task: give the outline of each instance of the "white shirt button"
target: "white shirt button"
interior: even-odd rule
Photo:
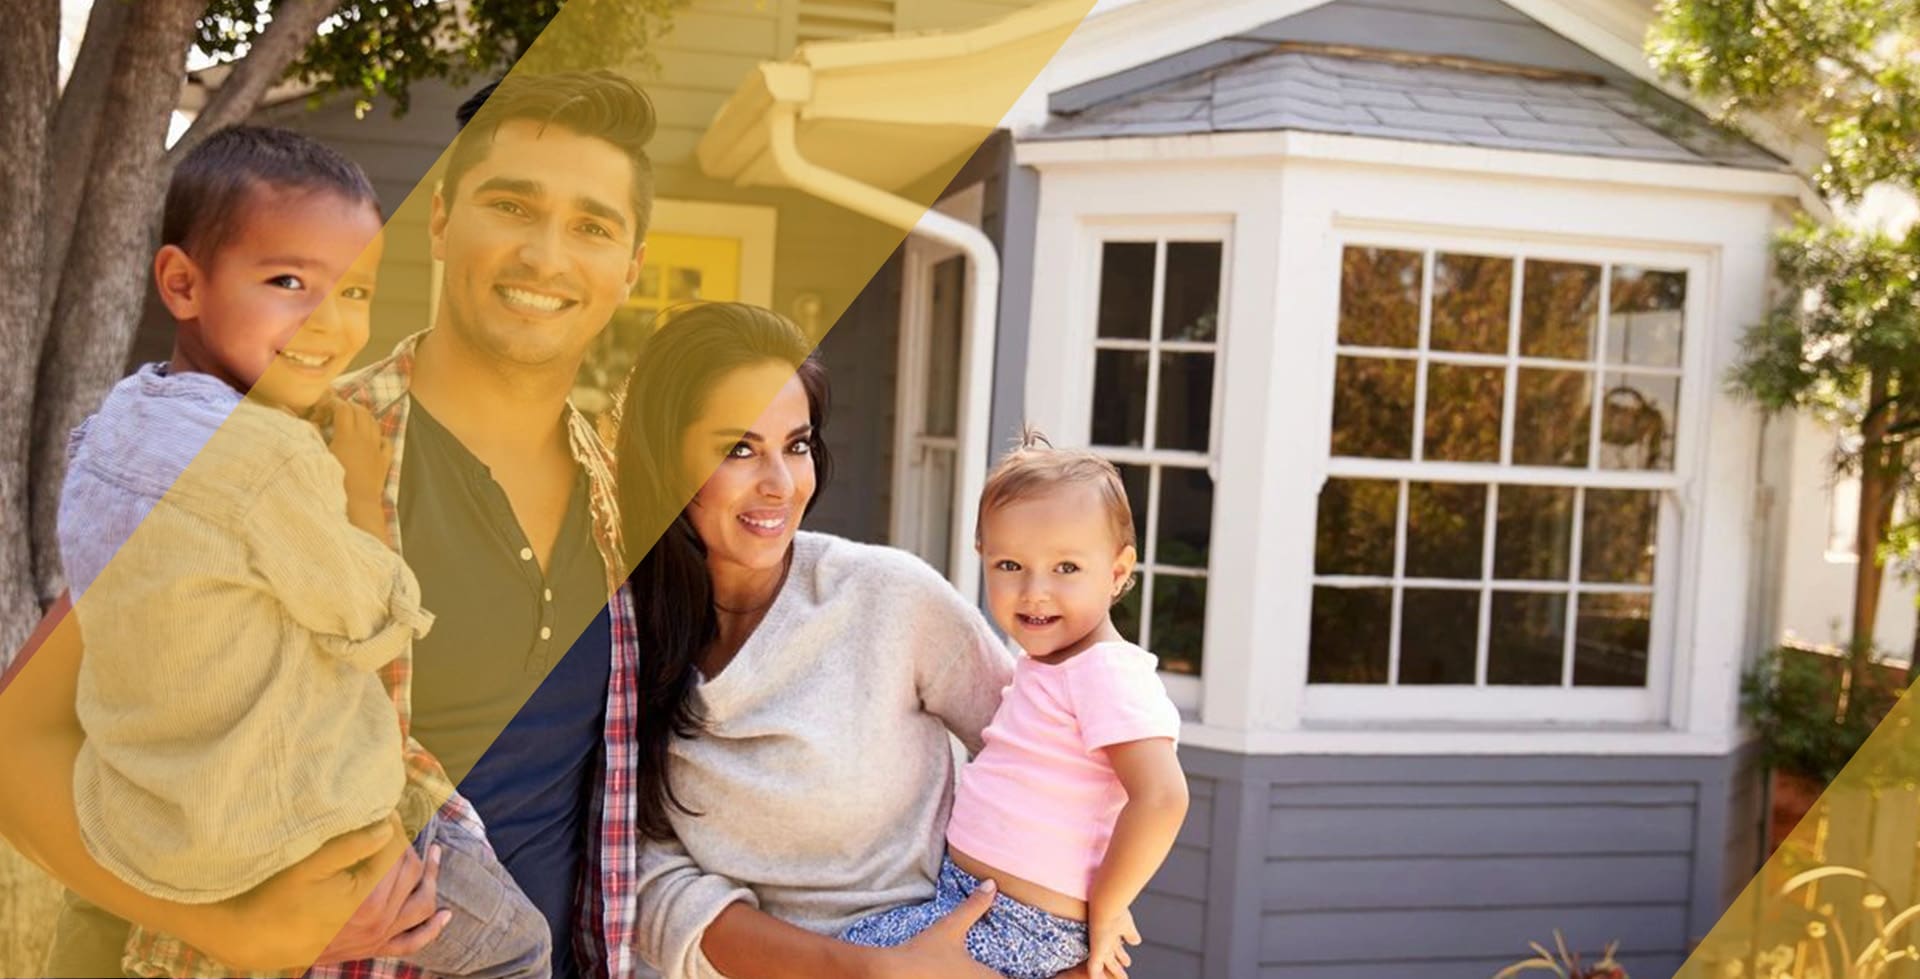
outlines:
[[[553,594],[550,588],[544,590],[544,600],[550,603],[553,599]]]
[[[534,553],[530,547],[523,547],[520,552],[520,556],[522,560],[532,560]]]
[[[545,640],[551,639],[552,631],[551,627],[542,627],[540,631],[540,639]]]

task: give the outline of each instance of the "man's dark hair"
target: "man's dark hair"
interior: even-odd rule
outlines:
[[[631,202],[636,218],[636,244],[649,227],[654,194],[654,173],[645,147],[655,133],[656,121],[654,106],[644,92],[630,80],[608,69],[536,75],[513,74],[476,92],[455,113],[462,127],[447,157],[442,192],[449,204],[455,198],[461,178],[484,158],[499,127],[512,120],[530,120],[546,125],[557,125],[578,134],[610,143],[629,158],[633,171]]]
[[[262,187],[283,191],[330,192],[380,211],[376,193],[364,170],[341,154],[302,134],[279,128],[242,125],[218,130],[187,154],[174,171],[165,198],[161,244],[178,246],[203,264],[208,263],[241,225],[252,196]]]

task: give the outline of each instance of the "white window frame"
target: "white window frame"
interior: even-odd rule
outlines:
[[[1683,323],[1679,397],[1673,429],[1674,453],[1672,471],[1626,471],[1503,464],[1343,458],[1331,456],[1331,405],[1339,347],[1336,303],[1324,360],[1329,422],[1322,448],[1326,477],[1656,490],[1660,493],[1646,687],[1634,688],[1584,687],[1318,684],[1302,682],[1301,719],[1305,723],[1436,722],[1500,725],[1563,722],[1572,717],[1588,723],[1657,724],[1669,720],[1675,679],[1685,668],[1677,640],[1689,590],[1685,569],[1694,563],[1686,519],[1689,499],[1704,453],[1705,419],[1716,382],[1708,363],[1708,298],[1716,286],[1708,259],[1697,251],[1639,247],[1626,244],[1551,240],[1527,235],[1503,235],[1462,229],[1343,227],[1337,223],[1325,246],[1331,250],[1332,291],[1338,295],[1339,256],[1348,246],[1390,248],[1425,253],[1421,333],[1426,337],[1432,256],[1439,253],[1493,255],[1517,260],[1512,300],[1517,309],[1525,289],[1519,273],[1527,259],[1600,265],[1605,286],[1612,266],[1631,265],[1685,272],[1688,284]],[[1477,671],[1484,671],[1490,603],[1482,597]],[[1507,457],[1512,435],[1512,412],[1502,411],[1502,457]],[[1418,434],[1424,414],[1424,385],[1416,392],[1415,425]],[[1515,395],[1511,365],[1502,395],[1510,406]],[[1579,547],[1581,512],[1575,508],[1572,547]],[[1486,515],[1485,541],[1493,540],[1496,514]],[[1393,643],[1399,642],[1399,600],[1396,594]],[[1595,387],[1602,386],[1607,366],[1594,366]],[[1570,643],[1577,620],[1566,622]],[[1510,335],[1509,358],[1517,340]]]
[[[1232,332],[1229,313],[1234,255],[1234,224],[1231,218],[1202,216],[1154,217],[1098,216],[1079,220],[1075,265],[1077,280],[1075,314],[1065,328],[1071,337],[1065,347],[1073,361],[1061,367],[1066,428],[1060,433],[1062,444],[1090,446],[1102,254],[1108,241],[1218,241],[1222,251],[1216,334],[1212,344],[1215,369],[1209,425],[1210,445],[1207,452],[1099,446],[1091,449],[1117,464],[1181,466],[1204,469],[1215,482],[1215,513],[1209,515],[1210,525],[1217,525],[1223,409]],[[1175,705],[1192,714],[1200,709],[1206,673],[1208,638],[1211,634],[1219,547],[1217,536],[1209,548],[1207,628],[1203,629],[1200,676],[1164,672],[1160,674]],[[1146,567],[1153,527],[1136,527],[1141,565]],[[1156,251],[1154,296],[1163,297],[1165,248]],[[1151,392],[1158,374],[1157,358],[1149,356],[1149,383]],[[1149,398],[1147,431],[1151,433],[1157,405]],[[1161,313],[1156,303],[1149,338],[1156,334]],[[1150,526],[1158,521],[1149,499],[1146,505]],[[1147,595],[1142,593],[1142,618],[1147,618]],[[1152,340],[1154,351],[1169,348]],[[1148,350],[1148,341],[1140,341],[1139,349]]]

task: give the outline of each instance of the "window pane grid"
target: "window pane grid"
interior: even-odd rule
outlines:
[[[1347,246],[1342,261],[1341,321],[1336,338],[1334,458],[1542,465],[1593,472],[1671,471],[1681,378],[1686,272],[1640,266],[1423,250]],[[1403,268],[1404,291],[1377,291],[1382,263]],[[1398,335],[1384,324],[1405,323]],[[1386,370],[1386,364],[1404,364],[1410,369]]]
[[[1680,485],[1673,448],[1682,384],[1687,272],[1624,263],[1349,245],[1342,254],[1332,442],[1316,544],[1309,683],[1476,687],[1651,687],[1657,542],[1671,535],[1671,495]]]
[[[1503,595],[1537,595],[1562,604],[1555,687],[1575,688],[1576,657],[1583,621],[1580,615],[1583,597],[1637,599],[1650,608],[1656,587],[1650,582],[1589,581],[1583,545],[1589,501],[1585,487],[1575,487],[1565,527],[1569,552],[1564,572],[1552,579],[1517,579],[1494,574],[1499,539],[1501,483],[1482,483],[1485,518],[1480,529],[1480,573],[1473,577],[1411,576],[1407,574],[1412,501],[1419,478],[1393,480],[1395,513],[1393,565],[1391,575],[1317,574],[1312,578],[1315,589],[1387,590],[1392,601],[1385,684],[1401,687],[1407,652],[1406,622],[1408,593],[1420,593],[1422,608],[1433,610],[1440,594],[1472,595],[1478,606],[1473,610],[1472,687],[1500,685],[1489,681],[1495,628],[1512,624],[1496,620],[1494,607]],[[1448,682],[1433,679],[1435,669],[1446,670],[1445,662],[1426,658],[1421,661],[1422,678],[1417,683]],[[1464,636],[1414,636],[1414,641],[1464,640]],[[1464,660],[1456,660],[1455,674],[1464,677]],[[1606,606],[1597,606],[1593,616],[1597,623]],[[1659,500],[1647,501],[1657,509]]]
[[[1099,454],[1120,466],[1134,501],[1138,555],[1136,587],[1116,617],[1129,638],[1162,655],[1162,669],[1197,673],[1200,664],[1211,532],[1212,450],[1219,395],[1220,307],[1224,252],[1222,241],[1162,237],[1104,242],[1100,295],[1126,296],[1134,312],[1125,316],[1121,303],[1094,333],[1097,384],[1092,405],[1092,441]],[[1118,256],[1127,262],[1109,276],[1105,259]],[[1131,384],[1134,395],[1114,401]],[[1131,277],[1131,288],[1111,276]],[[1121,363],[1099,358],[1135,358]]]

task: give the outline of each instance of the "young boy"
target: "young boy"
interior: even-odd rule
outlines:
[[[436,801],[407,784],[395,704],[375,671],[401,655],[432,624],[411,571],[387,545],[379,494],[392,456],[367,411],[331,399],[331,383],[366,343],[382,219],[371,185],[357,166],[309,139],[284,130],[239,127],[216,133],[182,160],[169,188],[153,277],[178,330],[170,362],[145,366],[113,388],[100,411],[74,432],[59,517],[62,556],[86,643],[75,707],[88,737],[75,765],[75,798],[83,841],[95,860],[146,894],[184,903],[210,903],[240,896],[340,834],[395,816],[439,865],[438,898],[453,916],[443,935],[411,960],[435,975],[544,978],[550,974],[549,929],[484,843],[434,818]],[[135,930],[122,965],[134,976],[181,975],[173,940]],[[205,956],[185,956],[194,975],[229,974]]]

